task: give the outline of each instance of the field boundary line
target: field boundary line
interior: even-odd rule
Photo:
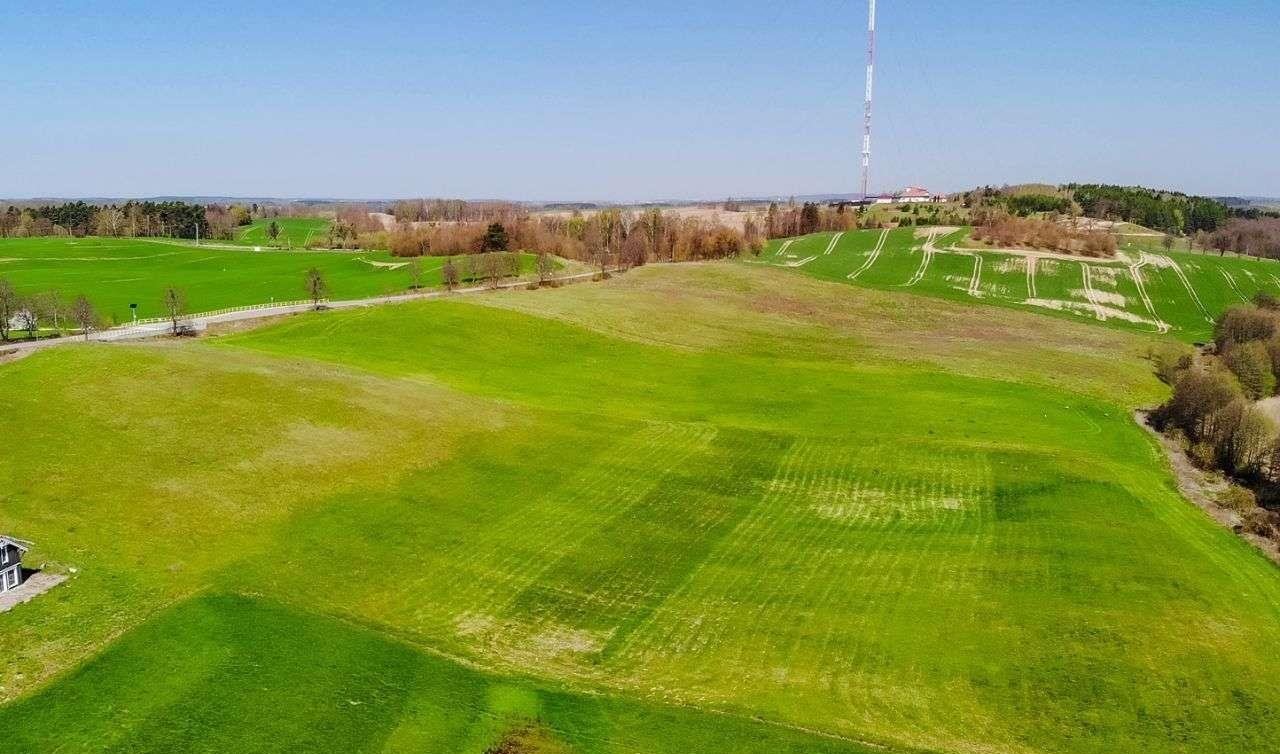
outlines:
[[[860,268],[848,276],[848,279],[855,281],[870,268],[877,260],[883,249],[887,241],[889,234],[889,229],[885,229],[882,233],[868,258]]]
[[[1159,333],[1164,334],[1170,331],[1170,326],[1160,318],[1146,289],[1141,269],[1149,264],[1145,255],[1140,255],[1139,261],[1129,267],[1129,273],[1135,284],[1146,309],[1153,319]]]

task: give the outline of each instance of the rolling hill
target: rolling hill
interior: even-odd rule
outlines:
[[[78,571],[67,585],[0,618],[0,726],[23,752],[215,750],[344,752],[515,751],[1145,752],[1265,751],[1278,738],[1280,577],[1273,565],[1177,495],[1165,459],[1129,413],[1165,395],[1142,356],[1152,340],[1138,326],[1090,327],[1087,314],[1034,315],[1014,298],[1001,307],[971,306],[959,255],[938,254],[914,286],[932,295],[902,295],[922,261],[910,233],[889,233],[872,263],[879,234],[803,239],[771,254],[776,265],[816,256],[797,273],[732,262],[642,268],[603,284],[299,316],[263,328],[190,342],[56,348],[0,367],[7,460],[0,468],[0,529],[37,541],[33,559]],[[978,281],[980,293],[1026,280],[1011,269]],[[1065,275],[1055,292],[1047,275],[1041,297],[1070,295]]]

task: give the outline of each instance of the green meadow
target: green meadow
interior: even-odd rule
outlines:
[[[188,312],[199,313],[240,306],[306,299],[305,272],[314,266],[324,274],[332,299],[353,299],[407,292],[413,282],[403,260],[394,258],[385,252],[305,252],[240,250],[166,241],[100,238],[25,238],[0,240],[0,276],[9,279],[22,295],[53,291],[67,299],[85,294],[109,324],[126,324],[132,320],[130,304],[137,304],[138,318],[164,316],[163,293],[172,284],[185,292]],[[443,258],[423,259],[423,286],[440,286]]]
[[[1140,239],[1143,243],[1125,242],[1115,260],[1076,258],[1039,254],[1010,253],[960,246],[967,233],[963,230],[944,232],[935,242],[937,254],[925,250],[929,229],[891,229],[877,255],[881,230],[855,231],[841,235],[833,247],[834,232],[770,242],[760,261],[824,279],[892,291],[912,292],[957,301],[986,303],[1112,326],[1132,331],[1168,334],[1189,342],[1211,339],[1212,320],[1228,306],[1246,301],[1262,290],[1280,296],[1280,264],[1274,261],[1161,249],[1158,237]]]
[[[1165,396],[1143,358],[1150,336],[1018,311],[832,283],[761,266],[726,264],[644,267],[605,283],[296,316],[264,328],[184,342],[68,345],[1,366],[0,529],[37,542],[28,562],[76,571],[67,585],[0,617],[0,730],[22,752],[308,751],[749,752],[1209,752],[1270,750],[1280,735],[1280,572],[1178,495],[1164,457],[1129,413]],[[834,253],[866,260],[876,245],[856,233]],[[909,259],[911,238],[891,236],[882,256]]]
[[[268,247],[276,246],[297,249],[304,249],[309,241],[325,236],[333,222],[323,218],[304,218],[282,217],[273,219],[267,218],[255,220],[251,224],[236,229],[234,243],[247,246]],[[269,237],[269,226],[274,222],[278,226],[278,237],[274,240]]]

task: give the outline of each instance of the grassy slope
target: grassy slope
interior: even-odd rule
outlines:
[[[918,281],[912,279],[924,263],[922,229],[907,228],[891,231],[882,255],[855,280],[859,285],[887,290],[907,290],[954,301],[977,302],[1030,310],[1062,318],[1103,323],[1125,330],[1155,332],[1157,319],[1169,325],[1173,336],[1189,341],[1210,339],[1212,318],[1228,306],[1249,299],[1261,289],[1280,296],[1280,266],[1271,261],[1176,251],[1166,253],[1157,242],[1127,244],[1121,249],[1136,261],[1143,252],[1171,260],[1182,270],[1196,295],[1192,296],[1181,278],[1170,265],[1148,264],[1133,272],[1126,263],[1083,259],[1039,259],[1034,279],[1036,306],[1026,303],[1032,297],[1027,272],[1028,261],[1024,256],[977,250],[964,254],[936,254]],[[863,266],[881,231],[855,231],[844,235],[830,255],[823,255],[799,268],[809,275],[842,283]],[[824,232],[795,242],[782,253],[784,241],[771,241],[760,261],[782,267],[823,251],[834,234]],[[1142,299],[1134,275],[1139,275],[1155,309],[1154,317]],[[1083,267],[1088,266],[1095,296],[1092,302],[1086,294]],[[983,262],[975,294],[970,291],[977,257]],[[936,246],[946,249],[963,235],[959,233],[940,239]]]
[[[305,248],[308,241],[324,236],[333,222],[322,218],[275,218],[280,231],[278,238],[274,241],[268,237],[267,230],[273,219],[259,219],[249,225],[237,228],[234,243],[249,246],[286,246],[297,249]]]
[[[365,262],[398,262],[382,251],[354,254],[303,252],[253,252],[124,239],[93,239],[38,238],[34,239],[0,239],[0,275],[10,279],[22,294],[53,290],[69,298],[81,294],[88,296],[107,319],[126,324],[130,319],[129,303],[139,304],[139,318],[162,316],[162,292],[170,283],[186,291],[189,311],[201,312],[236,306],[305,299],[304,272],[314,266],[324,271],[333,299],[357,298],[405,292],[412,283],[406,269],[379,268]],[[424,285],[439,285],[442,259],[424,259]]]
[[[1280,640],[1280,582],[1273,567],[1177,497],[1159,456],[1127,412],[1160,396],[1141,361],[1142,339],[1032,315],[845,288],[756,268],[712,265],[640,270],[608,285],[485,297],[485,306],[444,302],[302,317],[215,344],[62,349],[0,369],[0,386],[10,398],[0,431],[14,438],[11,462],[0,470],[0,526],[40,541],[39,553],[82,568],[73,584],[0,620],[0,687],[19,694],[158,614],[157,621],[42,693],[0,710],[0,728],[24,730],[37,743],[79,724],[88,732],[67,751],[182,749],[192,736],[265,750],[299,730],[334,730],[334,751],[353,730],[371,750],[482,749],[497,727],[475,728],[499,688],[516,687],[566,743],[583,751],[717,748],[818,748],[821,739],[777,741],[730,718],[672,712],[672,702],[899,745],[950,751],[1259,751],[1277,736],[1274,644]],[[459,656],[502,676],[531,674],[541,682],[507,681],[433,660],[376,634]],[[126,721],[109,706],[122,677],[151,690]],[[282,698],[298,713],[247,727],[235,717]],[[288,607],[207,598],[170,610],[199,591],[252,594]],[[198,648],[179,659],[149,649],[168,638]],[[375,631],[348,633],[314,615],[337,615]],[[628,724],[597,724],[599,707],[619,708]]]

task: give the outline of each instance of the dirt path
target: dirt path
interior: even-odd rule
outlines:
[[[1179,490],[1186,499],[1200,508],[1215,521],[1224,527],[1236,531],[1241,522],[1240,515],[1219,505],[1218,501],[1231,485],[1219,476],[1207,474],[1196,467],[1178,445],[1152,427],[1149,422],[1149,411],[1135,411],[1134,420],[1154,438],[1163,450],[1175,476]],[[1280,544],[1260,536],[1238,532],[1239,536],[1247,540],[1265,554],[1274,562],[1280,565]]]
[[[33,574],[21,585],[0,595],[0,613],[4,613],[45,593],[68,580],[68,575],[58,574],[42,571]]]

